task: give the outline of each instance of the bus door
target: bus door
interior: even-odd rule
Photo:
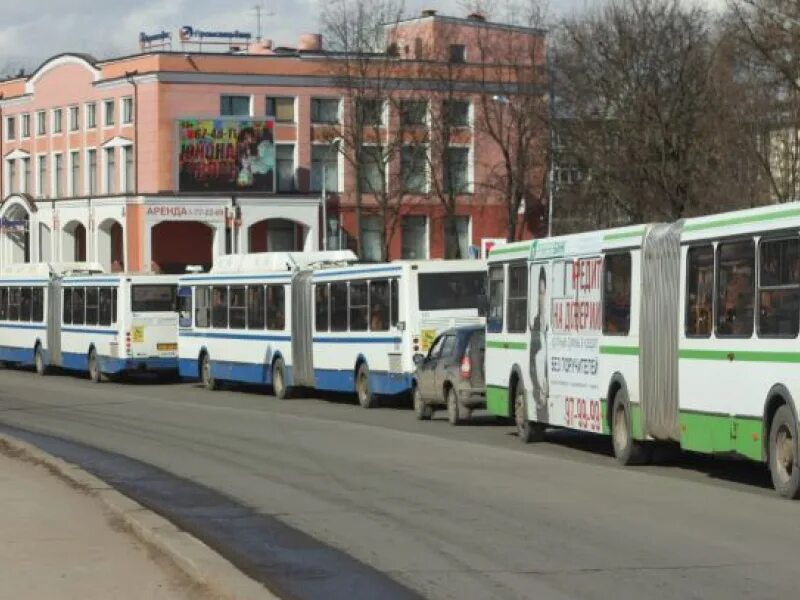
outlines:
[[[48,296],[47,301],[47,316],[46,323],[47,329],[46,333],[47,339],[47,359],[49,365],[62,366],[61,341],[62,307],[61,296],[62,288],[60,279],[51,279],[47,291]]]
[[[291,325],[293,386],[310,387],[315,386],[313,351],[313,323],[314,313],[313,306],[312,271],[301,271],[293,276],[291,288]]]
[[[551,261],[539,261],[531,264],[528,277],[529,293],[528,313],[530,342],[529,347],[529,365],[530,387],[532,391],[532,402],[528,413],[533,421],[550,423],[548,406],[549,394],[549,363],[551,328],[552,266]]]

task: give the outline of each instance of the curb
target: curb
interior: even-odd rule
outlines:
[[[211,593],[227,600],[281,600],[261,584],[245,575],[226,559],[198,539],[179,529],[171,522],[119,492],[111,486],[78,466],[51,455],[33,445],[5,434],[0,434],[0,447],[4,446],[17,457],[41,464],[72,486],[98,498],[112,515],[120,519],[140,541],[164,554],[182,572],[193,582],[208,589]]]

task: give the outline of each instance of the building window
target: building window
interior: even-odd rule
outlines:
[[[382,149],[378,146],[362,146],[360,153],[360,159],[358,167],[360,180],[360,187],[362,192],[367,193],[376,193],[385,189],[385,165],[383,160]]]
[[[311,122],[317,124],[337,124],[339,121],[339,113],[340,101],[336,99],[311,98]]]
[[[105,194],[113,194],[115,190],[116,171],[115,156],[115,148],[105,148],[105,168],[106,172],[105,185]]]
[[[129,193],[133,192],[134,176],[134,155],[132,146],[124,146],[122,149],[123,155],[124,175],[123,190],[125,193]]]
[[[63,154],[54,154],[54,163],[53,198],[61,198],[63,195]]]
[[[37,129],[36,131],[37,135],[41,136],[46,134],[46,111],[39,111],[36,113],[37,121]]]
[[[428,257],[427,248],[427,217],[423,216],[404,216],[402,219],[402,232],[401,255],[402,259],[424,259]]]
[[[86,190],[88,195],[93,196],[97,194],[97,150],[91,149],[87,151],[87,181]]]
[[[383,101],[379,99],[362,99],[356,100],[357,115],[360,120],[362,125],[367,126],[381,126],[383,123]]]
[[[70,187],[71,185],[70,194],[73,197],[77,197],[80,193],[80,153],[77,151],[71,151],[70,156],[71,165],[70,166],[71,172]]]
[[[127,97],[122,99],[122,124],[128,124],[132,123],[133,119],[133,98]]]
[[[449,46],[449,61],[452,63],[462,63],[466,62],[466,47],[463,45],[453,44]]]
[[[53,133],[57,134],[62,132],[63,128],[63,110],[59,108],[53,110]]]
[[[400,112],[401,124],[405,126],[423,126],[427,124],[428,102],[425,100],[402,100],[400,106]]]
[[[30,114],[25,114],[21,115],[21,135],[24,139],[30,137]]]
[[[294,144],[278,144],[276,150],[277,192],[292,192],[296,190],[295,181],[294,152]]]
[[[29,193],[30,169],[30,158],[22,158],[22,167],[20,187],[20,191],[24,193]]]
[[[414,193],[423,193],[427,192],[428,183],[427,180],[427,148],[424,146],[403,146],[401,150],[401,171],[402,183],[404,191]]]
[[[468,101],[456,100],[444,100],[442,110],[442,117],[448,126],[455,127],[469,127],[470,104]]]
[[[445,259],[463,259],[468,257],[471,243],[470,234],[470,216],[453,216],[449,221],[445,218]]]
[[[378,262],[382,260],[382,253],[384,242],[384,229],[382,219],[378,216],[362,216],[361,221],[361,249],[362,259],[366,262]]]
[[[338,149],[334,146],[330,144],[324,145],[313,145],[311,149],[312,166],[311,167],[311,191],[321,191],[324,178],[326,192],[339,192],[338,163]]]
[[[69,108],[70,131],[75,131],[79,130],[79,106],[73,106]]]
[[[744,337],[748,338],[752,336],[754,321],[755,273],[755,252],[753,240],[747,240],[719,244],[717,248],[717,275],[716,334],[720,337]]]
[[[115,100],[105,100],[103,104],[104,104],[104,126],[109,127],[113,126],[115,122]]]
[[[46,156],[39,156],[37,159],[37,168],[36,191],[37,196],[42,197],[46,197],[46,171],[47,167],[46,162]]]
[[[86,111],[86,128],[91,129],[95,128],[97,124],[96,119],[96,103],[89,103],[85,105]]]
[[[295,119],[295,99],[292,97],[266,97],[266,116],[274,118],[277,123],[294,123]]]
[[[7,181],[7,194],[12,194],[17,192],[16,171],[16,159],[6,159],[8,183]]]
[[[468,148],[452,147],[447,149],[445,157],[445,183],[448,191],[459,193],[466,193],[470,191],[469,180],[469,156],[470,152]]]
[[[629,253],[607,255],[604,262],[603,293],[603,330],[605,334],[627,335],[630,327],[631,299],[631,257]]]
[[[270,252],[287,252],[296,250],[296,227],[294,222],[284,219],[275,218],[268,221],[267,228],[267,250]]]
[[[220,114],[223,116],[248,116],[251,114],[250,107],[250,96],[228,95],[222,95],[220,98]]]
[[[6,140],[14,140],[16,137],[16,121],[15,117],[7,117],[6,122]]]

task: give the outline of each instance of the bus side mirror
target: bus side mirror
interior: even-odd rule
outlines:
[[[425,361],[425,357],[422,353],[417,353],[413,355],[413,361],[416,366],[420,366]]]

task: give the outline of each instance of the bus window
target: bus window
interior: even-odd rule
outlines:
[[[117,317],[118,295],[117,288],[112,288],[112,323],[117,323]]]
[[[229,327],[232,329],[244,329],[246,325],[246,298],[244,285],[236,287],[231,287],[229,291]]]
[[[508,270],[509,286],[507,304],[507,331],[511,333],[518,333],[526,331],[527,321],[527,298],[528,272],[526,264],[519,264],[517,265],[510,265]]]
[[[603,332],[612,335],[628,335],[630,326],[631,298],[631,257],[629,253],[607,255],[604,261],[603,317]]]
[[[131,289],[131,308],[132,312],[174,312],[176,309],[176,301],[177,285],[171,284],[134,284]]]
[[[84,288],[72,288],[72,324],[84,324],[85,316],[85,292]]]
[[[72,324],[72,288],[63,288],[63,315],[62,320],[64,324]]]
[[[349,308],[350,312],[350,331],[366,331],[368,323],[368,305],[367,282],[350,282]]]
[[[0,320],[8,320],[8,288],[3,286],[0,290]]]
[[[192,327],[192,288],[183,286],[178,289],[176,302],[179,320],[179,327]]]
[[[227,328],[228,324],[228,291],[226,286],[214,286],[212,289],[212,326],[215,328]]]
[[[710,337],[712,327],[713,279],[713,272],[714,262],[712,245],[691,247],[687,253],[686,313],[685,332],[686,336],[695,336]]]
[[[477,309],[485,296],[486,278],[485,272],[481,271],[472,272],[430,273],[421,273],[418,277],[419,310],[426,311],[462,309]]]
[[[99,288],[98,297],[99,304],[98,309],[98,324],[105,326],[111,325],[112,321],[112,300],[113,302],[112,288],[107,287]]]
[[[330,284],[330,308],[331,320],[330,327],[331,331],[346,331],[348,327],[347,316],[347,282],[334,282]]]
[[[86,287],[86,325],[98,325],[98,288],[94,287]]]
[[[20,313],[19,320],[29,322],[31,319],[31,293],[32,291],[30,287],[22,287],[20,290]]]
[[[489,313],[487,317],[487,332],[492,333],[498,333],[502,332],[504,315],[504,269],[503,265],[496,265],[489,268]]]
[[[762,240],[759,249],[759,264],[760,268],[758,329],[759,336],[768,337],[796,337],[800,328],[800,241],[796,238],[776,240]]]
[[[389,315],[390,311],[389,302],[389,280],[378,280],[369,282],[370,329],[372,331],[387,331],[389,328]]]
[[[329,309],[328,288],[328,284],[315,284],[315,327],[316,331],[328,331],[329,327]]]
[[[717,250],[717,305],[716,332],[718,336],[731,337],[751,337],[753,332],[755,284],[754,270],[755,254],[753,240],[719,243]]]
[[[267,328],[270,330],[284,331],[285,327],[285,289],[283,284],[278,285],[271,285],[267,286]]]
[[[262,285],[252,285],[248,287],[248,303],[247,307],[248,323],[248,329],[265,329],[265,314],[266,310],[265,303],[265,287]]]
[[[199,328],[206,328],[210,327],[211,321],[210,317],[211,299],[211,288],[207,286],[199,286],[195,288],[195,326]]]
[[[397,327],[399,319],[399,283],[397,279],[392,279],[390,282],[390,301],[391,323],[392,327]]]
[[[35,322],[44,322],[44,288],[40,287],[32,289],[32,320]]]
[[[9,304],[8,319],[11,321],[19,321],[19,314],[20,292],[19,288],[13,287],[9,289]]]

